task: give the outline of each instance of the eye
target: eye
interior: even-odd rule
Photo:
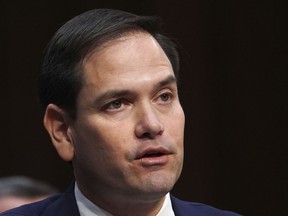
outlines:
[[[171,93],[164,93],[160,95],[160,99],[165,102],[169,101],[172,97]]]
[[[173,101],[174,94],[173,93],[169,91],[170,92],[164,92],[161,94],[159,96],[156,101],[157,101],[158,104],[164,104],[162,105],[169,104]]]
[[[107,110],[111,110],[120,109],[122,107],[123,103],[123,101],[121,100],[117,100],[113,101],[106,105],[108,106],[105,106],[106,111]]]

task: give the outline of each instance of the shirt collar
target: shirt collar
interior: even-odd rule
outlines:
[[[76,182],[74,191],[77,205],[79,210],[80,216],[114,216],[97,206],[85,197],[80,190],[77,184]]]
[[[79,188],[76,182],[74,190],[76,201],[80,214],[80,216],[114,216],[97,206],[85,197],[79,189]],[[165,197],[165,199],[163,205],[160,210],[156,216],[175,216],[172,206],[171,200],[170,198],[170,194],[168,193]]]
[[[167,193],[165,197],[165,199],[163,205],[160,210],[156,216],[175,216],[172,206],[170,195],[170,193]]]

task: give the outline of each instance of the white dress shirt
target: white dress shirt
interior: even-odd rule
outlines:
[[[85,197],[79,189],[77,183],[75,183],[75,187],[74,191],[77,204],[79,211],[81,216],[113,216],[113,215],[104,210],[97,206]],[[165,199],[163,205],[160,210],[156,216],[175,216],[172,206],[169,192],[165,197]]]

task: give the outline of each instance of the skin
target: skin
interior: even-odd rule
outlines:
[[[173,187],[181,173],[183,161],[183,146],[184,114],[178,98],[177,87],[172,67],[169,60],[159,45],[153,37],[144,33],[132,33],[107,44],[100,49],[96,49],[83,60],[84,84],[77,101],[77,116],[75,120],[71,119],[67,113],[51,103],[47,108],[44,123],[60,156],[65,160],[72,161],[77,184],[84,195],[94,203],[114,215],[134,215],[136,210],[138,215],[156,215],[163,203],[164,197]],[[162,153],[155,156],[144,155],[146,153],[155,153]]]

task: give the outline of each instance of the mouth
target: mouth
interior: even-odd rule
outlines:
[[[140,152],[139,153],[136,158],[137,159],[155,157],[162,157],[160,156],[171,154],[168,149],[161,147],[157,148],[149,148],[145,149]]]
[[[171,153],[167,150],[169,149],[161,148],[148,148],[141,152],[136,158],[138,160],[140,160],[142,165],[148,167],[146,166],[162,165],[166,164],[168,161],[168,157]]]
[[[161,152],[150,152],[152,153],[148,153],[144,154],[142,158],[155,157],[159,157],[165,154]]]

